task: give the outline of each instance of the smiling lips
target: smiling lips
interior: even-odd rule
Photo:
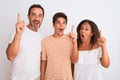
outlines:
[[[33,21],[34,25],[38,25],[40,22],[35,20]]]
[[[64,29],[63,28],[59,28],[59,30],[61,33]]]

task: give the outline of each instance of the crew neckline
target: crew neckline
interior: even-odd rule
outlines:
[[[40,31],[37,31],[37,32],[30,29],[26,26],[25,29],[26,27],[27,31],[34,33],[38,33]]]
[[[79,52],[83,52],[94,51],[100,48],[101,47],[99,47],[89,50],[79,50]]]

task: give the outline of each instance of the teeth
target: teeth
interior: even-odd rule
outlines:
[[[40,23],[39,22],[39,21],[34,20],[36,21],[32,21],[36,24]]]
[[[38,22],[33,22],[36,24],[38,24]]]

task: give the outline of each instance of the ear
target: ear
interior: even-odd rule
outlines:
[[[53,29],[55,26],[55,24],[53,24]]]

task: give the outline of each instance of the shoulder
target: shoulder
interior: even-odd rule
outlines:
[[[99,43],[95,43],[92,48],[92,49],[96,49],[100,47],[98,44]]]
[[[96,43],[95,45],[94,43],[92,50],[94,50],[101,51],[102,50],[101,47],[102,46],[100,46]]]
[[[43,42],[44,42],[52,38],[52,35],[50,35],[48,36],[43,38],[42,41]]]
[[[69,39],[67,40],[71,40],[71,37],[70,39],[69,34],[64,34],[64,38]]]

